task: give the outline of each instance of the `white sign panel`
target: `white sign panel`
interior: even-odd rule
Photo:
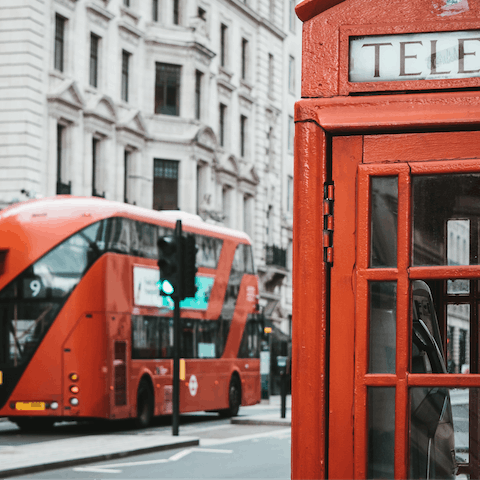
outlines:
[[[374,82],[443,79],[456,79],[476,77],[480,77],[480,30],[478,31],[465,31],[373,36],[351,37],[349,49],[349,82]]]
[[[159,268],[153,268],[134,266],[133,270],[134,290],[134,304],[140,306],[145,306],[162,307],[163,300],[159,293],[159,289],[157,283],[159,280]]]

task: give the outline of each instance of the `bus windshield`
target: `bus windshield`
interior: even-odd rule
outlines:
[[[45,255],[25,271],[0,292],[0,366],[17,367],[26,364],[33,354],[65,301],[78,283],[88,268],[102,254],[95,241],[102,222],[97,222],[72,236]]]

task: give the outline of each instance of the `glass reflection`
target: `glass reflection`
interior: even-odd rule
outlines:
[[[417,266],[426,265],[478,265],[480,209],[478,207],[480,200],[480,174],[455,174],[451,175],[412,176],[413,208],[413,265]]]
[[[370,322],[369,327],[370,331],[369,368],[369,373],[395,373],[396,339],[396,282],[370,282]]]
[[[470,365],[470,354],[469,350],[470,338],[470,304],[459,305],[449,304],[447,307],[447,367],[448,373],[469,373]]]
[[[397,228],[398,206],[398,177],[371,177],[371,244],[370,267],[397,267]]]
[[[367,478],[372,479],[394,479],[394,468],[395,406],[395,388],[389,387],[368,387],[367,395],[368,399],[368,467]]]
[[[454,411],[462,416],[458,419],[455,430],[450,393],[449,388],[439,388],[417,387],[410,389],[411,422],[410,429],[410,478],[420,479],[444,479],[453,478],[457,471],[457,460],[455,454],[455,445],[457,438],[457,430],[461,429],[458,433],[458,443],[464,442],[465,426],[468,441],[468,414],[464,420],[465,413],[460,406],[464,402],[468,405],[468,394],[454,398],[460,408]]]

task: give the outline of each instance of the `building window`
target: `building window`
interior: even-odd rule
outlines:
[[[101,38],[91,32],[90,43],[90,85],[96,88],[98,87],[98,76],[99,54],[99,39]]]
[[[294,120],[293,116],[289,115],[288,120],[288,150],[289,152],[293,152],[294,144],[294,128],[295,130]]]
[[[175,25],[179,25],[179,19],[180,21],[179,14],[179,1],[181,0],[173,0],[173,24]]]
[[[289,0],[289,28],[292,33],[295,33],[296,16],[295,11],[296,1],[294,0]]]
[[[219,138],[220,146],[225,146],[225,142],[226,114],[226,105],[220,103],[219,108]]]
[[[153,204],[153,209],[158,210],[174,210],[178,209],[178,161],[161,159],[154,159],[154,181]]]
[[[290,174],[287,178],[287,212],[290,213],[293,211],[293,178]]]
[[[172,115],[179,116],[180,83],[180,78],[181,66],[160,63],[156,63],[155,97],[155,114],[161,114]]]
[[[152,19],[154,22],[158,22],[159,18],[159,7],[158,0],[152,0]]]
[[[92,142],[92,196],[101,196],[97,190],[97,172],[99,157],[100,139],[93,137]]]
[[[62,73],[64,70],[64,59],[65,37],[65,27],[66,19],[60,15],[56,14],[55,23],[55,34],[54,57],[54,68]]]
[[[222,190],[222,211],[224,218],[223,222],[227,226],[232,227],[231,220],[232,220],[231,216],[232,202],[232,195],[233,189],[229,186],[224,186]]]
[[[67,184],[63,182],[64,166],[65,160],[65,144],[66,126],[57,123],[57,143],[56,147],[57,165],[57,172],[56,195],[71,194],[71,181]]]
[[[293,94],[295,94],[295,59],[293,56],[289,56],[289,69],[288,73],[289,87],[289,92]]]
[[[200,121],[201,111],[201,88],[203,73],[197,70],[196,69],[195,84],[195,118]]]
[[[242,38],[241,59],[241,78],[244,80],[248,79],[247,78],[247,68],[248,56],[247,58],[248,52],[248,42],[246,39]]]
[[[130,162],[131,154],[126,148],[124,151],[124,203],[129,203],[128,200],[128,182],[129,174]]]
[[[131,54],[123,49],[122,51],[122,62],[121,85],[121,99],[127,103],[129,99],[129,63]]]
[[[254,200],[252,196],[248,195],[244,195],[243,202],[243,229],[246,234],[251,235],[251,228],[253,216],[253,202]]]
[[[267,140],[266,155],[268,159],[268,164],[271,169],[274,165],[274,160],[275,156],[274,151],[274,130],[272,126],[270,126],[267,132]]]
[[[130,4],[130,0],[123,0],[123,2],[124,6],[128,7],[132,6]]]
[[[273,97],[274,76],[274,58],[273,54],[269,54],[268,57],[268,82],[269,88],[268,92],[269,97]]]
[[[227,35],[227,31],[228,27],[226,25],[222,24],[221,23],[220,34],[220,66],[225,67],[227,58],[226,60]]]
[[[240,156],[244,158],[246,151],[246,143],[247,117],[241,114],[240,119]]]

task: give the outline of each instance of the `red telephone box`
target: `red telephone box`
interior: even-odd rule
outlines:
[[[304,23],[302,100],[296,104],[295,171],[293,369],[292,478],[480,478],[480,373],[479,368],[480,264],[480,4],[471,0],[304,0],[295,11]]]

